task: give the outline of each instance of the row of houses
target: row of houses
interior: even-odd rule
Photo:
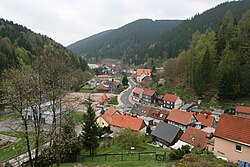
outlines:
[[[240,106],[236,108],[236,115],[222,114],[220,119],[217,125],[214,117],[205,113],[197,113],[174,109],[170,110],[165,110],[161,108],[151,107],[135,104],[131,110],[131,111],[125,113],[117,111],[116,107],[111,107],[102,115],[97,118],[97,122],[100,127],[110,126],[112,131],[116,132],[121,128],[127,128],[144,133],[146,133],[146,127],[150,125],[156,125],[152,132],[153,140],[155,144],[174,149],[180,148],[184,145],[188,145],[192,148],[193,147],[199,146],[212,152],[218,157],[235,163],[248,164],[250,163],[250,118],[246,118],[250,115],[250,107],[244,107]],[[245,115],[239,115],[243,113]]]
[[[149,89],[144,89],[139,87],[135,87],[133,91],[132,92],[132,97],[135,101],[147,104],[159,104],[162,108],[171,109],[175,108],[177,109],[181,107],[183,105],[183,101],[178,96],[171,94],[159,95],[156,91]]]
[[[214,153],[218,157],[232,162],[241,164],[241,166],[245,166],[250,165],[250,107],[238,106],[236,109],[236,115],[222,114],[216,126],[215,125],[214,117],[203,114],[203,115],[190,112],[186,112],[179,110],[174,109],[170,113],[165,122],[160,122],[152,133],[154,137],[154,141],[159,143],[165,146],[170,148],[177,149],[184,145],[188,145],[192,147],[196,146],[200,146]]]

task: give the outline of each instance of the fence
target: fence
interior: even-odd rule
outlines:
[[[76,157],[76,161],[79,162],[95,162],[112,161],[146,161],[150,160],[155,161],[153,160],[160,161],[166,161],[166,153],[160,154],[155,153],[157,152],[130,152],[127,153],[111,154],[97,154],[92,156],[86,155],[79,155]]]

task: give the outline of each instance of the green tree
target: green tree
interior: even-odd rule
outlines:
[[[132,130],[129,128],[125,128],[127,129],[124,129],[120,131],[119,131],[118,135],[117,140],[120,144],[122,148],[129,149],[132,147],[136,147],[140,146],[140,145],[142,142],[142,137],[140,133]]]
[[[219,77],[219,96],[224,99],[235,99],[239,97],[240,97],[240,73],[239,71],[240,67],[237,60],[235,53],[230,49],[230,45],[228,43],[226,47],[224,50],[222,55],[222,59],[219,65],[218,69],[220,74]]]
[[[99,145],[97,135],[98,137],[99,131],[99,130],[98,126],[96,122],[96,116],[95,112],[92,107],[92,103],[90,98],[89,98],[86,103],[87,107],[87,111],[84,115],[83,117],[82,134],[81,133],[80,138],[83,148],[84,148],[89,151],[90,156],[91,155],[95,154],[96,150],[97,149]]]
[[[128,79],[126,75],[124,75],[122,80],[122,84],[125,86],[129,85],[128,84]]]
[[[220,26],[218,34],[217,53],[221,55],[223,50],[225,49],[227,43],[231,41],[234,31],[235,27],[237,24],[236,19],[234,17],[232,12],[230,11],[228,11],[225,15],[222,24]]]

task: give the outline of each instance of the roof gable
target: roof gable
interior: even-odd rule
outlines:
[[[133,91],[133,93],[138,94],[142,94],[143,93],[143,89],[138,87],[135,87]]]
[[[170,143],[172,143],[181,129],[180,128],[166,123],[162,121],[161,121],[154,130],[151,134]]]
[[[97,85],[96,89],[99,90],[108,90],[108,88],[107,88],[101,83]]]
[[[163,98],[164,101],[176,102],[179,97],[175,95],[171,94],[165,94]]]
[[[111,125],[120,127],[125,128],[131,128],[133,130],[137,131],[141,130],[141,128],[144,122],[143,120],[135,117],[127,116],[129,115],[124,115],[114,114],[110,123]]]
[[[236,108],[236,112],[239,113],[250,114],[250,107],[246,106],[237,106]]]
[[[103,103],[107,103],[108,102],[108,98],[106,94],[104,93],[98,100],[98,102]]]
[[[198,122],[201,122],[203,126],[210,127],[212,127],[214,120],[215,120],[214,117],[206,114],[196,114],[194,115]]]
[[[226,114],[221,115],[221,116],[216,128],[215,132],[215,136],[218,137],[229,140],[231,140],[243,143],[250,145],[250,119],[248,118],[244,118],[230,115]]]
[[[208,134],[209,136],[209,133],[203,131],[189,126],[188,127],[184,133],[181,137],[180,140],[181,140],[191,145],[196,146],[200,146],[204,148],[208,147],[207,146],[207,144],[209,140],[207,137]]]
[[[151,73],[151,69],[138,69],[137,72],[137,76],[139,76],[143,74],[143,73],[147,75],[150,75]]]
[[[197,119],[193,116],[193,113],[189,112],[187,112],[175,109],[172,109],[172,110],[167,118],[167,120],[178,123],[184,125],[188,125],[192,119],[193,118]]]
[[[116,112],[117,111],[115,106],[110,106],[112,107],[109,107],[107,111],[102,115],[101,116],[107,123],[111,123],[110,122],[112,119],[112,117]]]

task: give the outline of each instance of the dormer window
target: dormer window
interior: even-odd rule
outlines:
[[[160,118],[163,117],[163,114],[160,114]]]

